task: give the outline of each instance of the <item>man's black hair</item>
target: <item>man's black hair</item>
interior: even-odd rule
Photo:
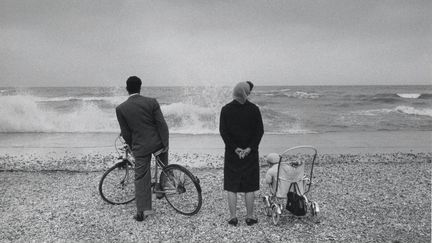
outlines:
[[[141,85],[142,84],[141,79],[136,76],[131,76],[127,79],[126,83],[127,87],[126,88],[129,94],[138,93],[140,93]]]

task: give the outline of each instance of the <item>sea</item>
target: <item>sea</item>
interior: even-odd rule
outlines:
[[[413,131],[432,131],[432,85],[416,86],[262,86],[257,85],[248,99],[260,108],[266,134],[319,134],[333,132]],[[0,92],[0,134],[21,133],[120,133],[114,108],[128,98],[125,87],[1,87]],[[156,98],[159,102],[171,134],[197,135],[202,134],[218,134],[220,109],[232,100],[232,87],[213,87],[197,86],[195,87],[142,87],[142,95]]]
[[[259,107],[263,120],[265,133],[261,141],[259,153],[263,156],[273,152],[281,153],[287,149],[301,145],[314,146],[320,154],[374,154],[399,153],[432,153],[432,86],[263,86],[257,85],[248,99]],[[116,140],[120,132],[114,108],[129,97],[124,87],[1,87],[0,92],[0,170],[103,170],[114,164],[117,155]],[[224,145],[219,133],[219,121],[221,108],[232,100],[232,87],[218,86],[188,86],[186,87],[142,87],[141,95],[157,98],[168,125],[170,133],[170,162],[195,167],[203,167],[223,163]]]

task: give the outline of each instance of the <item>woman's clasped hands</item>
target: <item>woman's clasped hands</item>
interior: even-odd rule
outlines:
[[[237,148],[236,147],[235,152],[239,157],[241,159],[245,158],[251,151],[251,147],[250,149],[249,147],[245,149]]]

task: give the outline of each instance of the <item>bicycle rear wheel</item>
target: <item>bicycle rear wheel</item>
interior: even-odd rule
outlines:
[[[202,205],[202,199],[200,183],[198,178],[185,168],[179,165],[172,164],[165,167],[162,171],[160,177],[160,181],[164,191],[165,197],[168,203],[178,212],[185,215],[193,215],[197,213],[200,209]]]
[[[135,174],[133,166],[129,161],[125,160],[116,164],[106,171],[103,175],[100,181],[99,186],[99,192],[103,200],[111,204],[117,205],[122,204],[127,204],[135,199],[135,190],[134,186]]]

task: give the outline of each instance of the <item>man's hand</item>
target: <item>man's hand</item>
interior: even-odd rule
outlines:
[[[164,147],[161,152],[162,153],[168,152],[169,148],[168,146],[166,147]]]

